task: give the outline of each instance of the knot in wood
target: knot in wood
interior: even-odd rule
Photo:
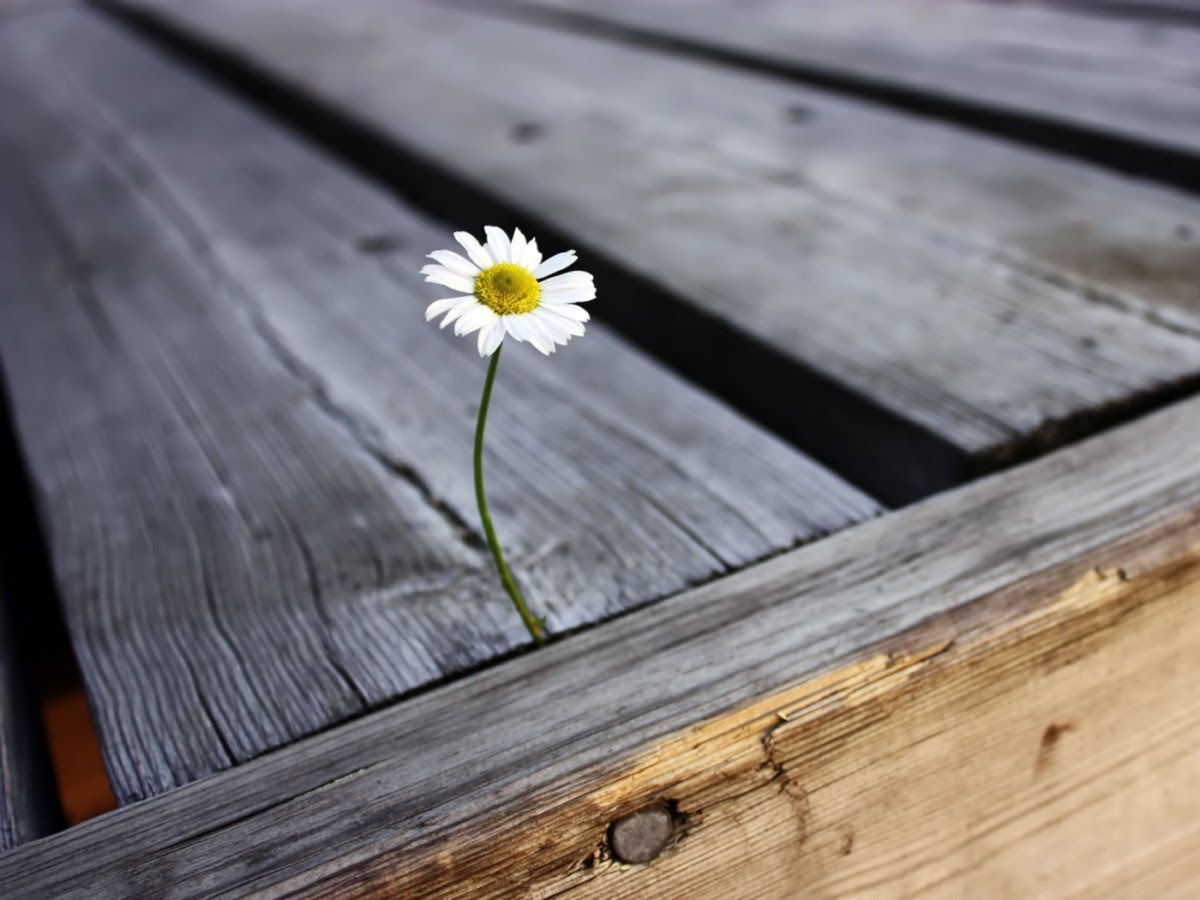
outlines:
[[[624,863],[635,864],[647,863],[656,858],[668,844],[675,832],[675,822],[671,811],[664,805],[654,804],[613,822],[609,830],[609,844],[614,858]]]

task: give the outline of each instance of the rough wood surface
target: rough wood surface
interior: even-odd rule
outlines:
[[[757,0],[752,5],[731,0],[625,0],[596,4],[581,0],[533,0],[525,6],[579,12],[587,16],[738,51],[813,73],[842,73],[871,85],[889,86],[1068,125],[1200,156],[1200,34],[1194,29],[1144,21],[1128,21],[1039,6],[926,0],[822,0]]]
[[[750,347],[715,344],[688,371],[710,371],[712,354],[723,353],[735,397],[813,444],[833,434],[843,447],[879,449],[853,475],[890,499],[911,498],[901,460],[927,458],[894,440],[840,432],[837,420],[804,429],[820,413],[780,382],[816,370],[984,467],[1071,435],[1120,406],[1195,377],[1200,362],[1198,273],[1200,266],[1200,203],[1067,161],[762,78],[636,48],[466,12],[370,0],[330,5],[308,1],[170,3],[131,2],[244,56],[480,186],[579,238],[733,333],[754,338]],[[929,476],[922,487],[942,487],[954,478]]]
[[[432,225],[103,20],[75,10],[32,17],[0,31],[0,105],[12,112],[0,121],[0,262],[8,280],[0,315],[0,348],[11,378],[17,424],[41,499],[58,585],[117,795],[127,802],[237,763],[521,645],[525,638],[476,532],[469,452],[483,367],[472,345],[425,324],[420,313],[432,295],[417,273],[424,252],[447,245],[450,228]],[[530,602],[556,632],[592,623],[871,516],[878,505],[597,327],[549,361],[523,346],[505,355],[489,428],[489,489],[497,526]]]
[[[886,897],[922,889],[963,897],[982,885],[1013,896],[1117,893],[1130,882],[1173,887],[1195,881],[1200,807],[1195,680],[1200,674],[1200,401],[1193,400],[1010,472],[912,506],[369,716],[266,757],[0,857],[0,879],[14,896],[233,896],[549,896],[574,889],[587,896],[770,896],[831,895],[857,890]],[[622,866],[604,859],[607,824],[663,800],[687,819],[685,833],[650,866]]]

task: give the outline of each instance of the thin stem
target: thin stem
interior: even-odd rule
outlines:
[[[484,488],[482,460],[486,420],[493,385],[502,349],[503,344],[492,354],[484,385],[476,427],[474,451],[474,475],[477,504],[488,544],[494,557],[501,580],[523,621],[537,645],[542,646],[545,641],[542,622],[530,612],[504,559],[488,509]]]

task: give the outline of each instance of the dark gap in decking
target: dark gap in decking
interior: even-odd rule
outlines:
[[[473,0],[458,0],[460,6],[475,12],[506,17],[649,48],[787,80],[935,120],[940,120],[1123,173],[1200,194],[1200,155],[1081,124],[1070,123],[1035,113],[1012,111],[982,99],[960,99],[923,88],[906,86],[880,78],[814,63],[761,57],[751,51],[719,46],[700,39],[667,34],[641,26],[613,22],[587,12],[552,9],[519,0],[486,6]]]
[[[19,445],[3,374],[0,370],[0,489],[5,499],[0,515],[0,576],[7,615],[30,696],[17,700],[28,703],[29,724],[39,748],[38,770],[32,773],[38,795],[45,798],[47,823],[57,829],[115,807],[78,668],[64,622],[27,466]]]
[[[1190,7],[1170,5],[1158,5],[1120,0],[1057,0],[1052,6],[1077,14],[1085,14],[1143,22],[1150,24],[1171,25],[1190,27],[1200,27],[1200,6]]]
[[[534,230],[545,247],[557,243],[579,249],[604,290],[604,303],[592,312],[650,354],[806,452],[885,504],[899,506],[963,482],[978,474],[968,454],[908,420],[750,336],[732,331],[727,324],[657,287],[540,219],[534,210],[522,210],[495,198],[483,187],[457,175],[342,110],[281,79],[239,55],[182,30],[154,14],[99,0],[93,6],[190,64],[234,94],[410,204],[441,221],[494,224],[511,229],[515,225]]]
[[[1065,419],[1044,421],[1039,427],[1011,442],[988,450],[975,458],[975,469],[981,474],[995,472],[1036,458],[1044,454],[1124,424],[1189,397],[1200,392],[1200,373],[1195,373],[1168,383],[1153,385],[1105,404],[1079,410]]]

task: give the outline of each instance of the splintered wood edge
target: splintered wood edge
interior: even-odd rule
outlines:
[[[0,880],[12,895],[202,895],[259,890],[269,895],[545,896],[571,890],[598,896],[773,895],[794,888],[888,892],[934,886],[953,890],[976,878],[1036,879],[1022,885],[1074,887],[1080,876],[1126,878],[1132,866],[1199,843],[1200,768],[1187,749],[1200,732],[1200,703],[1187,688],[1200,676],[1200,458],[1182,451],[1200,439],[1200,401],[1193,400],[1026,466],[887,516],[210,778],[0,856]],[[656,804],[672,813],[673,834],[649,864],[627,865],[612,858],[610,824]],[[1098,837],[1073,842],[1081,809],[1116,825]],[[1156,778],[1183,778],[1175,795]],[[1187,867],[1170,878],[1200,877]],[[1041,848],[1037,833],[1057,834]]]

